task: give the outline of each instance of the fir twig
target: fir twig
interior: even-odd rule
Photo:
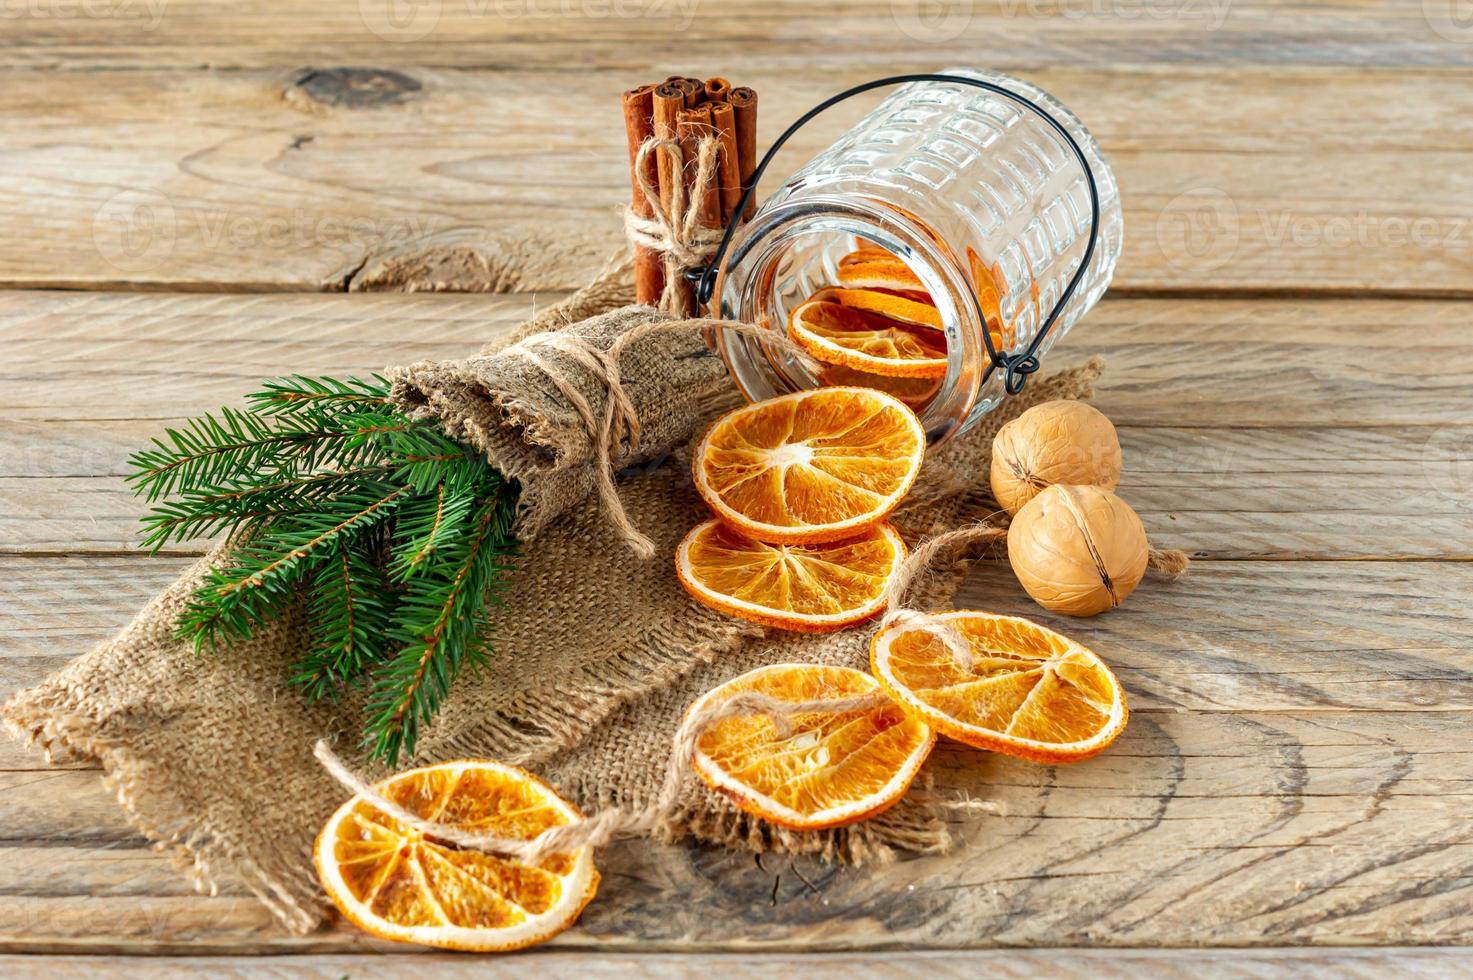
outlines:
[[[311,701],[331,696],[341,684],[350,682],[383,657],[395,601],[369,542],[360,541],[338,546],[336,554],[321,563],[314,578],[308,612],[312,641],[311,650],[297,665],[290,682],[300,687]]]
[[[370,483],[324,502],[312,510],[280,517],[252,540],[235,551],[231,566],[214,569],[180,617],[177,630],[179,637],[192,641],[198,650],[207,645],[214,649],[220,640],[239,640],[249,637],[255,629],[272,620],[294,595],[294,589],[306,572],[352,534],[389,518],[397,501],[408,492],[409,487]]]
[[[246,396],[256,411],[265,415],[285,415],[326,408],[334,410],[359,408],[378,409],[388,404],[388,382],[383,377],[376,375],[369,379],[350,378],[343,380],[295,375],[288,377],[263,381],[261,390]]]
[[[436,552],[435,560],[407,582],[391,635],[400,649],[374,673],[374,693],[369,705],[369,730],[364,739],[374,755],[392,762],[412,751],[421,728],[433,718],[455,678],[466,665],[477,666],[486,656],[482,643],[489,625],[485,606],[497,601],[495,593],[506,567],[511,507],[504,491],[482,500],[474,511],[469,532]]]

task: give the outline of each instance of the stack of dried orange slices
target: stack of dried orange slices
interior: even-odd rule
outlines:
[[[865,387],[828,387],[802,391],[740,408],[719,419],[695,447],[693,482],[716,518],[693,528],[676,550],[676,572],[682,584],[701,604],[771,627],[808,632],[833,631],[875,615],[883,607],[889,579],[907,553],[900,535],[884,520],[906,494],[919,471],[926,448],[926,435],[914,412],[894,396]]]
[[[918,276],[902,260],[886,250],[861,242],[858,248],[837,262],[837,284],[819,290],[790,312],[787,335],[822,365],[818,380],[827,385],[862,385],[892,393],[913,408],[920,408],[937,392],[948,368],[948,347],[940,312]],[[996,300],[991,278],[978,263],[973,263],[982,296],[991,298],[989,320],[996,321]],[[995,321],[991,326],[994,344],[1001,344],[1004,338]]]

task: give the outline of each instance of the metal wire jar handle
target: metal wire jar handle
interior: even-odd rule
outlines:
[[[1004,387],[1008,394],[1015,395],[1022,391],[1028,376],[1039,369],[1038,349],[1060,317],[1090,265],[1099,238],[1100,206],[1097,184],[1088,158],[1076,139],[1054,116],[1026,97],[999,84],[968,77],[934,73],[915,73],[889,76],[860,84],[830,97],[804,113],[775,140],[758,163],[733,215],[740,215],[756,191],[760,179],[778,151],[794,133],[817,115],[838,103],[872,90],[905,82],[924,81],[959,84],[989,91],[1009,99],[1034,112],[1061,136],[1080,162],[1090,198],[1091,218],[1089,237],[1079,265],[1037,333],[1023,351],[1011,354],[996,349],[986,325],[986,313],[977,302],[979,320],[983,325],[983,339],[990,363],[983,378],[984,384],[996,367],[1004,370]],[[697,303],[708,304],[713,295],[717,273],[737,227],[734,219],[727,227],[711,259],[704,267],[688,270],[686,276],[694,283]]]

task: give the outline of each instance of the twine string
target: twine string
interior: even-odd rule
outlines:
[[[631,244],[658,252],[662,257],[665,284],[658,305],[663,310],[675,313],[675,305],[686,270],[703,267],[723,238],[723,229],[700,226],[701,204],[718,178],[720,143],[716,137],[704,137],[697,143],[694,176],[688,197],[683,179],[673,181],[668,207],[656,182],[651,179],[647,162],[650,154],[663,153],[668,158],[670,174],[683,174],[688,163],[679,141],[672,139],[649,138],[637,150],[635,167],[639,188],[651,212],[651,218],[642,217],[626,206],[624,212],[625,234]]]
[[[886,611],[879,624],[881,632],[900,624],[931,635],[941,642],[962,669],[969,671],[974,663],[970,645],[957,629],[939,615],[908,608],[905,604],[921,577],[933,567],[942,553],[970,545],[992,544],[1006,539],[1007,524],[993,523],[1006,515],[999,512],[972,524],[933,536],[917,547],[894,572],[886,590]]]
[[[957,629],[940,615],[908,608],[905,603],[921,576],[932,568],[943,553],[962,548],[997,544],[1007,540],[1007,514],[999,511],[972,524],[933,536],[915,549],[893,574],[886,591],[886,611],[880,622],[881,632],[899,624],[929,634],[943,643],[961,670],[971,671],[974,661],[970,645]],[[1189,566],[1189,558],[1183,550],[1150,548],[1148,552],[1148,567],[1170,578],[1180,576]]]
[[[621,454],[621,446],[628,441],[622,454],[631,455],[638,451],[642,427],[634,401],[626,389],[621,366],[624,355],[635,343],[654,335],[705,330],[721,330],[755,338],[802,363],[810,372],[818,369],[808,353],[782,333],[749,323],[701,318],[644,322],[619,335],[606,351],[586,339],[563,332],[537,333],[506,349],[504,353],[521,356],[542,371],[578,414],[593,441],[595,483],[604,512],[621,537],[642,558],[652,558],[656,551],[653,541],[633,524],[619,497],[615,480],[615,456]],[[606,391],[604,410],[600,416],[576,379],[540,353],[539,348],[555,350],[569,357],[593,377],[597,385]]]
[[[791,719],[812,712],[841,713],[871,710],[891,703],[882,690],[878,689],[860,696],[785,701],[754,691],[743,691],[705,705],[689,713],[674,734],[664,777],[654,802],[641,810],[607,809],[592,816],[549,828],[529,840],[467,831],[455,825],[425,819],[383,796],[354,772],[332,750],[326,739],[317,741],[313,754],[342,786],[388,816],[430,838],[464,848],[498,854],[532,865],[552,853],[564,853],[586,846],[601,847],[621,836],[647,834],[677,807],[684,776],[691,769],[700,738],[708,729],[730,718],[765,714],[780,740],[792,734]],[[935,535],[916,548],[894,573],[886,591],[886,612],[879,624],[881,632],[898,625],[925,631],[944,643],[963,669],[970,669],[973,662],[970,646],[962,635],[940,615],[907,608],[906,603],[920,578],[950,551],[978,545],[993,545],[1006,539],[1007,527],[999,512],[970,525]],[[1188,563],[1184,552],[1151,549],[1151,568],[1175,577]],[[958,809],[997,810],[996,804],[965,800],[953,805]],[[618,342],[605,353],[614,362],[621,351]],[[677,328],[678,321],[649,326]]]
[[[360,799],[401,824],[435,840],[468,849],[502,855],[532,865],[551,854],[571,852],[585,846],[601,847],[621,836],[642,835],[654,830],[662,819],[676,809],[685,774],[692,766],[700,737],[713,726],[731,718],[764,714],[773,724],[780,739],[791,736],[791,720],[800,714],[821,712],[837,714],[871,710],[889,702],[881,690],[850,697],[787,701],[754,691],[742,691],[709,704],[687,716],[674,734],[670,756],[658,795],[652,804],[635,812],[611,807],[590,817],[551,827],[529,840],[467,831],[457,826],[423,818],[382,795],[348,767],[323,738],[315,744],[314,755],[334,779]]]

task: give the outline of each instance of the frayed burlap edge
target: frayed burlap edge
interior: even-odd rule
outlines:
[[[6,729],[30,747],[41,749],[51,765],[94,761],[103,769],[102,782],[115,796],[130,825],[170,859],[201,893],[218,894],[220,882],[233,875],[289,930],[300,935],[321,926],[327,910],[309,858],[280,851],[261,858],[219,825],[199,814],[191,802],[161,788],[174,785],[169,779],[158,778],[147,761],[106,735],[107,721],[85,710],[87,691],[70,684],[69,665],[41,683],[12,696],[0,709]],[[186,569],[180,581],[201,576],[219,557],[221,545]],[[168,594],[168,589],[143,607],[132,622],[145,619]]]

